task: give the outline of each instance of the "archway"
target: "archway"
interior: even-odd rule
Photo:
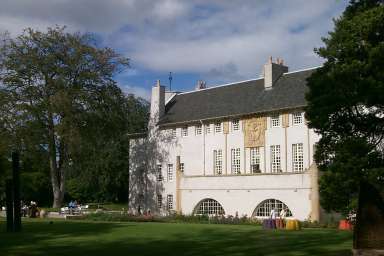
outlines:
[[[221,204],[215,200],[210,198],[208,198],[200,201],[196,206],[193,213],[196,215],[223,215],[226,213],[225,212]]]
[[[265,218],[269,217],[272,209],[275,209],[277,212],[279,214],[283,208],[286,210],[286,217],[293,217],[292,213],[286,204],[285,205],[282,201],[275,199],[266,199],[259,204],[254,211],[252,215],[252,217],[261,218]]]

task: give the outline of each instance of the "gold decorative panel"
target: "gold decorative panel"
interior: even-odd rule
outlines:
[[[244,139],[245,147],[257,147],[264,146],[265,142],[266,117],[252,117],[254,118],[245,119],[244,122]]]

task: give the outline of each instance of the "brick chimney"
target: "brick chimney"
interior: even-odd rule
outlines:
[[[271,89],[275,83],[284,73],[288,72],[288,67],[284,65],[284,60],[279,58],[276,59],[276,62],[273,62],[272,57],[272,55],[269,59],[268,63],[264,65],[263,73],[264,75],[264,85],[265,89]]]
[[[199,90],[207,88],[206,87],[206,82],[201,80],[199,80],[196,85],[195,88],[195,90]]]
[[[150,116],[156,124],[164,114],[165,110],[165,86],[160,85],[160,80],[157,80],[157,81],[154,87],[152,87],[151,101],[150,112]]]

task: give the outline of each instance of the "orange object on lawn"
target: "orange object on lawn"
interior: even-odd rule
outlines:
[[[347,220],[340,220],[339,225],[339,229],[342,230],[352,230],[353,228],[353,226],[351,222]]]

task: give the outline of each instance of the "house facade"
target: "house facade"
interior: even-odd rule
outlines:
[[[133,212],[148,210],[158,214],[166,214],[173,211],[185,214],[235,215],[257,218],[267,218],[273,208],[279,213],[284,207],[287,211],[287,217],[303,220],[319,220],[320,213],[318,183],[318,173],[313,157],[315,146],[320,137],[312,130],[308,128],[304,114],[306,86],[306,80],[315,69],[288,72],[288,68],[281,59],[274,63],[271,58],[264,66],[263,76],[260,78],[208,88],[202,82],[198,83],[196,90],[189,92],[166,92],[164,87],[159,82],[152,88],[151,109],[151,118],[148,134],[144,137],[132,139],[130,148],[131,160],[130,205]]]

